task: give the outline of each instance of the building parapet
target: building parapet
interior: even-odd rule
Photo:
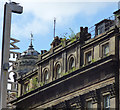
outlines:
[[[66,45],[65,46],[61,45],[59,45],[53,48],[50,49],[52,50],[45,52],[47,53],[45,53],[41,55],[39,55],[38,62],[35,64],[40,65],[38,64],[44,62],[44,61],[49,59],[53,57],[53,56],[62,52],[69,48],[78,44],[80,44],[81,48],[85,48],[84,47],[92,45],[92,44],[97,42],[103,39],[107,36],[109,35],[107,34],[111,34],[117,32],[115,31],[119,31],[118,30],[117,26],[114,25],[110,27],[109,30],[108,30],[101,34],[96,36],[97,37],[91,38],[87,40],[83,43],[82,44],[81,39],[77,39],[73,42],[69,41],[71,40],[66,40],[64,41]]]

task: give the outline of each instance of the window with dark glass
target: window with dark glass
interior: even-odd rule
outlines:
[[[97,29],[96,33],[97,31],[96,35],[99,35],[103,33],[108,30],[109,30],[110,27],[114,25],[114,20],[106,19],[105,19],[100,22],[96,24],[96,29]]]
[[[87,54],[86,52],[86,64],[90,64],[92,60],[92,55],[90,50]]]
[[[48,83],[49,77],[49,75],[48,70],[45,70],[44,76],[44,80],[45,84]]]
[[[56,68],[56,72],[57,78],[60,78],[61,76],[61,68],[60,64],[57,64]]]
[[[90,101],[88,101],[87,104],[87,110],[92,110],[93,106],[92,104],[92,100]]]
[[[110,95],[106,95],[105,97],[104,95],[104,110],[110,110]]]
[[[98,29],[98,35],[100,35],[100,34],[104,33],[104,27],[103,26],[99,26]]]
[[[73,69],[75,66],[75,61],[73,57],[70,58],[69,66],[69,70]]]
[[[29,83],[26,83],[24,86],[24,92],[28,92],[29,90]]]
[[[109,44],[108,43],[102,46],[103,53],[103,56],[107,56],[109,53]]]

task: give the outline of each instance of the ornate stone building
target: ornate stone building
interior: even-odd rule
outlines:
[[[105,19],[95,25],[93,31],[89,32],[87,27],[81,27],[79,32],[74,36],[69,39],[64,38],[60,38],[56,36],[51,44],[51,47],[49,51],[43,50],[42,49],[41,54],[34,50],[32,44],[30,45],[28,50],[22,53],[18,58],[15,64],[16,78],[17,83],[18,81],[18,97],[9,102],[18,108],[16,109],[21,108],[26,110],[31,109],[29,110],[40,109],[51,109],[49,110],[57,109],[64,110],[62,109],[86,110],[93,109],[93,108],[102,110],[100,109],[110,110],[110,108],[114,108],[118,109],[119,105],[119,59],[120,35],[119,31],[120,23],[120,9],[114,13],[116,19]]]

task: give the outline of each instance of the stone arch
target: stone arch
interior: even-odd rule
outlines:
[[[43,72],[42,77],[42,81],[46,84],[47,84],[50,78],[50,73],[48,68],[44,68],[42,74]]]
[[[70,70],[74,67],[76,66],[76,59],[74,55],[72,53],[68,58],[68,70]]]
[[[61,77],[62,67],[61,63],[62,62],[58,61],[55,63],[54,70],[54,78],[56,79]]]

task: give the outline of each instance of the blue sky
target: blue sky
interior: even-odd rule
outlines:
[[[69,36],[71,33],[70,28],[75,32],[73,33],[77,33],[81,30],[80,29],[81,26],[85,27],[86,26],[90,27],[97,23],[103,19],[108,18],[108,17],[113,15],[113,12],[117,10],[118,8],[118,0],[103,0],[92,0],[84,0],[84,3],[83,0],[69,0],[69,3],[68,0],[49,0],[49,3],[48,0],[38,0],[13,0],[16,2],[20,3],[23,7],[23,13],[20,15],[16,14],[12,14],[11,37],[15,38],[20,40],[20,43],[16,44],[20,47],[20,52],[22,52],[27,49],[30,43],[30,33],[32,32],[34,37],[33,44],[36,50],[40,51],[40,50],[44,49],[48,50],[50,49],[50,45],[53,39],[53,24],[54,16],[56,19],[56,35],[62,37],[63,37],[64,33],[68,33]],[[0,18],[0,50],[1,52],[2,38],[3,9],[4,3],[7,1],[8,3],[8,0],[3,0],[1,1],[0,2],[0,11],[2,12]]]

